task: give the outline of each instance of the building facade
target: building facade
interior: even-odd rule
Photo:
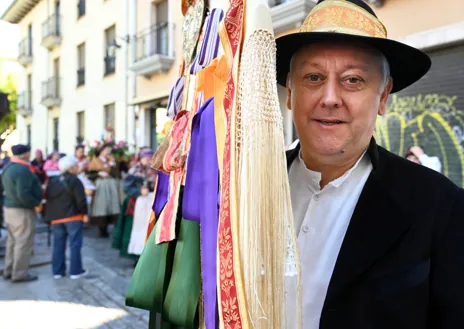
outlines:
[[[47,0],[15,0],[3,15],[2,19],[19,24],[21,37],[18,60],[23,67],[23,72],[19,75],[18,88],[18,108],[17,125],[20,142],[31,144],[34,149],[39,148],[50,152],[57,149],[63,152],[71,152],[76,144],[100,138],[106,128],[110,127],[116,139],[125,139],[130,135],[128,122],[130,118],[125,85],[128,60],[126,56],[128,47],[123,36],[129,35],[124,24],[126,16],[123,0],[90,1],[80,0],[74,2]]]

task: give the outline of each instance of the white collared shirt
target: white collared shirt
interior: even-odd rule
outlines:
[[[322,310],[330,281],[341,246],[356,205],[365,184],[373,168],[369,156],[365,153],[354,166],[342,176],[326,185],[321,191],[320,187],[321,173],[309,170],[302,159],[300,154],[293,162],[289,171],[289,178],[295,227],[298,233],[298,239],[302,276],[302,317],[304,329],[318,329]],[[295,314],[287,314],[287,318],[291,318]],[[287,312],[292,312],[287,305]],[[286,294],[293,294],[288,290]]]

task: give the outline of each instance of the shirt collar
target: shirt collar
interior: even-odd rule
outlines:
[[[309,170],[303,161],[301,149],[298,153],[298,159],[304,172],[306,178],[309,186],[313,191],[320,191],[321,172]],[[351,175],[354,170],[358,167],[361,161],[365,158],[370,157],[367,155],[368,151],[367,149],[359,159],[353,167],[351,168],[340,177],[334,180],[327,184],[327,186],[332,186],[336,188],[340,187]]]

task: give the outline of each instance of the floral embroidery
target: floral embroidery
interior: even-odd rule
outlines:
[[[387,38],[387,31],[383,24],[374,16],[365,10],[349,2],[333,0],[335,1],[325,1],[316,6],[310,13],[301,27],[299,32],[333,32],[360,35],[383,38]]]

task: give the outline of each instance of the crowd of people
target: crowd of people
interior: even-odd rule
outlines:
[[[52,264],[52,271],[54,279],[60,279],[68,274],[71,279],[77,279],[87,275],[88,271],[84,267],[81,254],[85,227],[97,227],[101,238],[109,238],[109,225],[116,225],[113,236],[113,247],[119,249],[122,257],[137,259],[143,250],[157,173],[149,167],[153,152],[150,148],[142,148],[137,158],[130,159],[123,167],[112,155],[112,144],[104,143],[96,151],[95,156],[87,157],[84,144],[76,146],[74,154],[69,155],[54,151],[46,158],[41,150],[36,150],[34,159],[31,159],[31,150],[29,146],[19,144],[12,147],[13,158],[4,158],[2,165],[3,223],[7,233],[4,278],[13,282],[27,282],[37,280],[37,276],[29,272],[29,263],[33,252],[36,221],[41,220],[50,226],[53,239]],[[66,246],[68,242],[70,250],[70,269],[66,270]]]

